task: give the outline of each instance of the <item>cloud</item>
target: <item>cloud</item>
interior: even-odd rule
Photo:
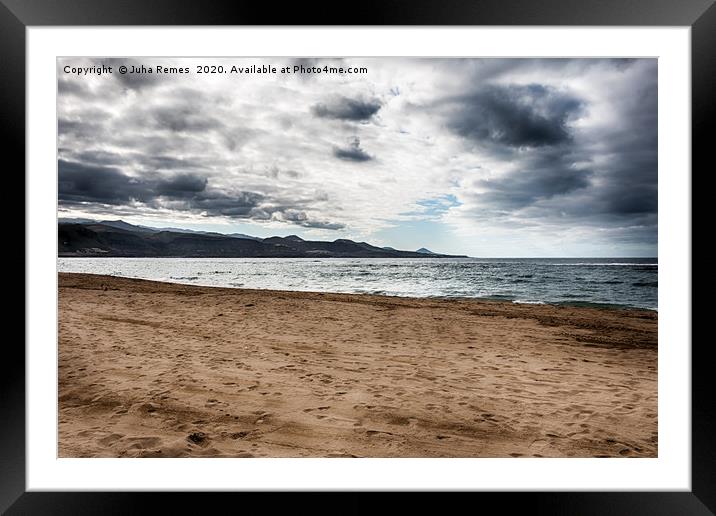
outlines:
[[[89,106],[83,109],[80,117],[75,114],[58,115],[58,133],[61,138],[73,137],[84,140],[92,140],[100,138],[106,133],[108,125],[112,122],[112,114],[99,107]]]
[[[154,196],[150,185],[143,180],[133,178],[112,167],[94,166],[58,160],[58,191],[60,203],[80,203],[123,204],[136,200],[142,202],[146,202]]]
[[[587,188],[590,184],[590,177],[594,173],[588,169],[581,169],[573,167],[571,162],[557,151],[543,154],[531,159],[524,160],[512,171],[492,180],[485,179],[478,182],[478,186],[484,193],[476,194],[481,206],[486,209],[510,212],[531,205],[541,200],[566,195],[579,189]]]
[[[294,209],[279,209],[272,213],[271,217],[273,220],[288,221],[307,228],[313,228],[335,230],[343,229],[346,225],[338,223],[316,220],[311,219],[306,212]]]
[[[530,84],[528,85],[487,85],[475,92],[448,100],[451,106],[448,127],[458,134],[480,145],[491,143],[513,147],[538,147],[566,142],[570,137],[567,123],[577,117],[582,111],[583,103],[578,98],[545,85]]]
[[[307,220],[300,223],[303,227],[319,229],[334,230],[340,230],[346,228],[346,224],[331,222],[323,221]]]
[[[104,133],[105,127],[105,123],[89,120],[85,121],[81,120],[74,120],[66,118],[58,118],[58,130],[61,139],[67,139],[69,136],[78,141],[86,140],[87,141],[96,139],[100,135]]]
[[[597,238],[609,237],[614,242],[626,243],[633,235],[633,242],[656,244],[657,233],[657,126],[656,63],[651,60],[601,60],[585,63],[551,62],[540,72],[547,78],[553,68],[563,76],[567,71],[580,79],[558,87],[536,83],[533,75],[541,67],[539,60],[517,67],[500,69],[500,84],[480,83],[462,95],[453,95],[433,105],[449,130],[463,141],[465,148],[479,159],[487,173],[485,177],[465,177],[458,194],[461,205],[452,209],[446,217],[462,228],[489,226],[513,233],[516,228],[539,228],[556,233],[556,228],[579,228]],[[516,84],[505,80],[517,72],[531,81],[525,84]],[[598,84],[590,85],[587,76]]]
[[[59,152],[66,160],[88,165],[131,167],[138,172],[144,173],[171,172],[206,171],[207,167],[197,160],[161,155],[151,155],[135,151],[114,152],[102,149],[91,148],[75,152],[67,148],[60,148]]]
[[[127,205],[138,203],[151,207],[158,207],[163,204],[176,208],[210,212],[232,216],[246,216],[264,198],[259,194],[248,192],[240,192],[231,196],[220,192],[207,191],[208,178],[193,174],[178,174],[167,176],[146,175],[142,177],[131,176],[114,167],[84,164],[58,160],[59,199],[61,203]]]
[[[200,224],[230,224],[238,233],[294,226],[317,238],[333,230],[345,238],[396,245],[387,235],[413,235],[409,248],[426,247],[459,254],[482,253],[481,232],[488,232],[495,254],[510,254],[516,243],[570,250],[573,235],[619,249],[655,253],[657,233],[657,61],[653,59],[464,59],[401,58],[287,59],[277,58],[215,58],[218,66],[247,65],[364,66],[367,74],[271,74],[238,77],[228,74],[187,75],[113,74],[78,76],[61,73],[64,66],[85,67],[104,63],[113,66],[194,66],[205,61],[191,58],[58,59],[58,127],[59,209],[73,217],[93,213],[109,219],[134,215]],[[423,199],[455,199],[442,209],[414,209]],[[357,166],[370,167],[370,174],[355,174]],[[428,222],[439,239],[418,225]]]
[[[357,162],[363,162],[372,160],[374,158],[366,153],[360,146],[360,140],[358,137],[354,137],[347,147],[334,147],[333,151],[333,155],[338,158],[343,160]]]
[[[227,193],[218,191],[212,192],[200,193],[188,200],[181,209],[188,210],[199,211],[209,216],[223,216],[233,218],[241,218],[248,219],[258,215],[260,219],[259,207],[265,198],[262,194],[255,192],[244,192]]]
[[[239,219],[286,222],[309,228],[335,230],[344,228],[345,224],[313,218],[304,210],[279,204],[280,200],[268,198],[261,193],[248,191],[229,192],[214,188],[208,188],[208,179],[202,176],[184,173],[167,176],[148,175],[143,177],[135,177],[127,174],[115,167],[84,164],[59,160],[58,164],[59,182],[59,202],[63,206],[82,205],[94,212],[104,205],[132,207],[136,210],[160,208],[195,213],[205,216],[218,216]],[[309,204],[309,200],[298,200],[296,205]]]
[[[88,149],[73,153],[70,149],[62,148],[59,153],[63,155],[73,154],[76,162],[86,165],[114,166],[119,165],[127,162],[128,156],[100,149]]]
[[[190,197],[205,191],[208,182],[207,178],[189,174],[180,174],[167,178],[162,178],[156,181],[155,191],[158,196],[175,197]]]
[[[199,132],[211,130],[223,127],[221,123],[210,115],[201,111],[194,106],[180,105],[173,105],[171,106],[165,106],[155,107],[146,114],[146,121],[151,125],[159,129],[167,129],[174,132]]]
[[[324,103],[319,103],[311,107],[312,114],[320,118],[324,118],[358,122],[370,120],[379,110],[382,106],[381,102],[377,99],[361,100],[338,96]]]

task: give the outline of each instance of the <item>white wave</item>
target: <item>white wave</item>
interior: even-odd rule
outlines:
[[[578,262],[579,263],[559,263],[539,264],[542,265],[569,266],[641,266],[658,267],[658,263],[623,263],[619,262],[607,263]]]

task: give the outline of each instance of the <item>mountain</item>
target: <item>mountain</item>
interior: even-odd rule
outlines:
[[[212,232],[168,227],[164,227],[160,228],[151,228],[160,231],[172,232],[177,233],[187,233],[203,235],[226,237],[247,239],[260,241],[263,240],[262,238],[238,233],[224,234],[216,232]]]
[[[435,255],[437,254],[433,252],[426,248],[422,247],[415,252],[418,253],[430,255]]]
[[[100,224],[116,228],[130,231],[149,232],[154,232],[159,231],[156,229],[137,225],[133,225],[125,222],[121,220],[115,220],[113,221],[106,220],[98,222]],[[91,221],[84,224],[91,224],[95,222]]]
[[[262,238],[238,233],[224,234],[213,232],[170,227],[164,227],[158,228],[146,226],[129,224],[121,220],[111,221],[107,220],[99,221],[91,219],[77,218],[64,218],[59,220],[60,224],[74,223],[87,225],[90,224],[100,224],[126,230],[133,231],[158,232],[165,231],[179,233],[188,233],[226,237],[250,239],[259,241],[263,240]]]
[[[97,221],[92,219],[82,218],[60,218],[59,221],[61,223],[76,223],[81,224],[92,223],[96,223]]]
[[[381,248],[362,242],[356,242],[346,239],[339,239],[332,241],[307,241],[295,235],[284,237],[271,237],[260,240],[216,233],[168,230],[131,225],[120,221],[113,221],[77,223],[59,221],[58,226],[58,255],[63,257],[76,256],[137,257],[286,257],[297,258],[312,257],[421,258],[427,256],[423,253]],[[432,253],[430,257],[450,257]]]
[[[225,235],[235,238],[249,239],[251,240],[262,241],[263,239],[264,238],[238,233],[233,233]]]

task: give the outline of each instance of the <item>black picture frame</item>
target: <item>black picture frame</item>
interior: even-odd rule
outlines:
[[[147,2],[133,0],[0,0],[0,129],[5,158],[13,156],[16,170],[25,170],[25,30],[27,26],[202,25],[417,25],[682,26],[691,26],[692,102],[692,171],[698,169],[705,173],[711,143],[707,137],[714,130],[716,79],[716,7],[713,0],[532,0],[449,0],[431,1],[369,0],[337,10],[339,3],[326,1],[278,4],[269,2],[162,0]],[[713,514],[716,510],[716,483],[715,406],[710,395],[715,387],[708,357],[709,340],[698,342],[678,342],[671,345],[692,346],[692,488],[691,492],[479,493],[480,503],[497,502],[507,512],[517,509],[550,514],[665,514]],[[25,351],[19,340],[6,338],[3,349],[0,401],[3,437],[0,441],[0,510],[9,514],[122,514],[148,511],[157,497],[181,513],[203,513],[211,510],[205,494],[129,493],[25,492]],[[373,494],[352,493],[343,503],[341,512],[368,512],[374,505]],[[240,496],[243,509],[257,497],[249,493],[212,494],[212,499],[233,505]],[[313,508],[316,494],[306,493],[298,498]],[[409,503],[421,504],[422,496],[416,494]],[[10,259],[11,264],[21,261],[16,251]],[[25,192],[23,180],[14,191]],[[23,245],[22,268],[26,264]]]

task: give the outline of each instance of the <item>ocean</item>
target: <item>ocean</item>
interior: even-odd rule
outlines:
[[[101,274],[196,285],[242,288],[388,295],[393,296],[493,299],[524,303],[643,308],[653,310],[658,309],[658,261],[654,258],[487,259],[467,258],[441,259],[376,259],[372,258],[324,259],[245,258],[58,258],[58,271]]]

